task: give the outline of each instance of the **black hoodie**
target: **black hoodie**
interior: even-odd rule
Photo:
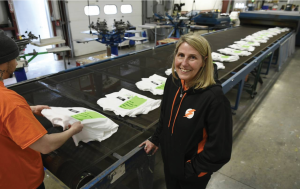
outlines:
[[[223,93],[221,85],[216,84],[203,89],[195,89],[191,88],[185,91],[183,90],[181,81],[179,79],[172,81],[172,74],[167,79],[165,86],[163,99],[161,105],[161,113],[158,125],[154,134],[149,140],[157,146],[160,144],[165,168],[175,177],[179,179],[187,178],[192,176],[197,177],[201,177],[207,173],[210,174],[218,170],[230,160],[232,147],[232,119],[230,103]]]

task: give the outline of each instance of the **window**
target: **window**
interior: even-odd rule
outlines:
[[[104,13],[107,14],[116,14],[117,13],[117,9],[116,5],[105,5],[104,8]]]
[[[121,13],[125,13],[124,14],[128,13],[132,13],[132,6],[130,5],[121,5]]]
[[[99,15],[100,14],[100,10],[99,6],[98,6],[92,5],[94,6],[85,6],[84,9],[85,14],[90,16]]]

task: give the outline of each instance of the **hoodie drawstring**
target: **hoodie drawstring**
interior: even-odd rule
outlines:
[[[172,127],[172,134],[173,134],[175,122],[179,111],[181,106],[181,102],[182,104],[183,99],[186,95],[186,92],[181,99],[178,109],[174,118],[174,119]],[[173,109],[177,96],[180,89],[180,87],[177,92],[173,101],[171,112],[171,115],[170,116],[168,128],[170,127],[171,118],[172,118]]]
[[[172,131],[172,135],[173,133],[174,127],[177,116],[180,109],[180,107],[184,97],[185,97],[187,93],[185,93],[182,98],[179,105],[178,109],[173,122]]]
[[[171,113],[169,121],[168,128],[170,127],[170,124],[172,116],[173,109],[175,101],[180,90],[180,88],[179,88],[174,98],[172,106]]]

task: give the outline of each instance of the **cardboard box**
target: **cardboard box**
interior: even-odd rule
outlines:
[[[85,58],[83,58],[76,60],[76,64],[77,68],[78,66],[82,66],[88,64],[97,62],[103,60],[111,58],[106,56],[108,55],[105,53],[103,54],[98,55]]]
[[[157,41],[157,44],[155,45],[160,45],[174,42],[178,41],[178,38],[168,38],[161,40]]]

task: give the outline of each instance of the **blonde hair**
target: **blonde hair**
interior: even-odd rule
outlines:
[[[174,53],[174,57],[172,65],[172,71],[173,81],[175,77],[177,79],[178,79],[175,73],[175,61],[176,55],[180,46],[185,42],[194,48],[201,55],[203,63],[203,65],[195,76],[190,83],[190,87],[192,87],[195,89],[203,89],[207,87],[216,83],[213,76],[214,74],[214,68],[212,59],[211,54],[211,49],[209,44],[207,40],[203,37],[198,34],[187,34],[182,36],[181,36],[176,45],[176,47]]]

